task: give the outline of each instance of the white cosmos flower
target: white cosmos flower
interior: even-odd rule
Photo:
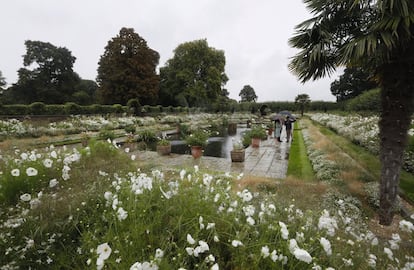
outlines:
[[[155,257],[157,260],[162,259],[164,255],[164,251],[159,248],[157,248],[155,253]]]
[[[401,220],[399,223],[399,227],[402,231],[410,233],[410,232],[414,232],[414,226],[412,222],[405,220]]]
[[[300,248],[296,248],[293,254],[298,260],[308,263],[308,264],[312,262],[312,258],[310,254],[305,250]]]
[[[50,154],[51,157],[55,159],[57,158],[57,154],[55,150],[53,150]]]
[[[21,200],[25,202],[27,202],[31,200],[31,195],[27,193],[23,194],[20,196],[20,198]]]
[[[392,250],[386,247],[384,247],[384,252],[387,256],[389,259],[389,260],[393,261],[394,260],[393,255],[393,254]]]
[[[20,156],[21,159],[23,160],[27,160],[28,158],[28,154],[26,153],[22,153]]]
[[[250,225],[252,226],[255,225],[255,221],[252,217],[248,216],[250,217],[247,217],[246,222]]]
[[[120,208],[118,208],[117,212],[118,220],[121,221],[125,220],[128,216],[127,210],[126,212],[121,206]]]
[[[211,268],[211,270],[219,270],[219,266],[216,262]]]
[[[16,168],[17,169],[13,169],[11,172],[11,175],[15,177],[18,177],[20,174],[20,170]]]
[[[195,244],[195,242],[196,242],[190,234],[187,234],[187,242],[191,245]]]
[[[136,158],[136,155],[131,155],[131,159],[133,162]]]
[[[328,256],[331,256],[332,254],[331,244],[330,244],[329,240],[323,237],[320,240],[320,244],[321,244],[324,250]]]
[[[281,227],[280,229],[282,234],[282,238],[286,240],[288,239],[289,233],[288,229],[287,228],[286,224],[280,221],[279,222],[279,226]]]
[[[232,246],[234,247],[243,246],[243,243],[241,241],[237,240],[233,240],[232,242]]]
[[[51,168],[53,164],[53,160],[52,160],[48,158],[47,158],[43,160],[43,165],[47,168]]]
[[[264,258],[268,257],[270,255],[269,251],[269,247],[267,246],[263,246],[261,249],[261,256]]]
[[[51,179],[49,182],[49,187],[52,188],[58,185],[59,183],[57,179]]]
[[[26,172],[27,176],[36,176],[38,173],[37,169],[33,168],[34,167],[30,167],[26,169]]]
[[[108,259],[111,254],[112,250],[108,243],[103,243],[98,246],[96,251],[98,255],[101,260],[105,260]]]

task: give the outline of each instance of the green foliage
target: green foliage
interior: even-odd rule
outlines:
[[[207,40],[198,40],[181,44],[175,49],[173,58],[169,59],[164,67],[160,68],[160,75],[161,79],[160,90],[160,103],[165,106],[200,107],[205,107],[215,102],[223,95],[222,86],[226,83],[228,79],[225,73],[225,59],[224,52],[208,46]]]
[[[82,110],[80,105],[77,104],[72,102],[69,102],[64,105],[64,107],[65,113],[68,114],[75,115],[82,114]]]
[[[253,88],[249,85],[245,85],[240,92],[239,95],[241,99],[240,102],[256,102],[257,98],[258,98]]]
[[[303,116],[304,111],[307,106],[308,106],[310,102],[310,98],[308,94],[300,94],[295,97],[295,104],[298,106],[302,116]]]
[[[11,87],[11,94],[15,103],[23,103],[27,104],[35,102],[41,102],[53,104],[62,104],[70,100],[75,90],[76,85],[80,82],[80,78],[73,70],[73,65],[76,58],[72,56],[71,52],[67,49],[63,47],[58,47],[46,42],[25,40],[26,52],[23,59],[24,68],[19,69],[18,74],[19,77],[17,83]],[[29,69],[34,66],[36,68]]]
[[[200,146],[205,147],[208,143],[208,139],[210,136],[210,132],[202,129],[197,129],[190,134],[185,137],[185,142],[190,146]]]
[[[145,129],[141,130],[137,133],[138,137],[138,141],[144,142],[147,143],[156,142],[158,138],[157,137],[154,131]]]
[[[140,115],[141,113],[141,105],[138,99],[134,98],[136,99],[132,99],[128,100],[127,104],[128,110],[131,113],[135,115]]]
[[[46,110],[45,104],[42,102],[35,102],[31,104],[30,103],[29,108],[30,114],[35,115],[41,115],[45,114]]]
[[[99,131],[99,138],[103,140],[108,140],[108,139],[112,141],[114,140],[116,136],[114,131],[112,130],[107,129],[103,129]]]
[[[379,112],[381,109],[381,104],[380,97],[381,89],[377,88],[378,89],[373,89],[365,92],[358,96],[348,101],[346,105],[346,110],[351,111],[368,111]]]
[[[249,131],[248,132],[251,138],[255,138],[266,139],[267,137],[266,129],[260,125],[256,125]]]
[[[111,104],[118,103],[124,105],[131,99],[137,98],[143,104],[152,104],[156,102],[158,98],[158,92],[159,78],[155,71],[159,61],[159,53],[149,48],[146,41],[135,32],[133,28],[124,28],[120,30],[119,35],[110,40],[105,48],[104,54],[101,56],[99,61],[97,81],[100,85],[99,94],[104,104]]]
[[[371,75],[367,70],[360,67],[348,67],[350,68],[345,68],[344,73],[340,75],[339,79],[331,83],[331,92],[336,98],[338,102],[348,100],[356,97],[364,92],[377,87],[377,84],[371,79]]]
[[[126,133],[128,133],[135,134],[136,130],[136,126],[134,125],[126,125],[124,129]]]

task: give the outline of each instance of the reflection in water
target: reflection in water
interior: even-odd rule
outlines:
[[[230,159],[230,152],[232,149],[234,140],[240,140],[242,135],[247,129],[245,125],[238,125],[237,132],[233,135],[229,136],[226,129],[219,133],[222,134],[220,137],[210,137],[208,140],[208,145],[205,147],[203,155],[206,156],[218,157]],[[178,140],[172,140],[171,143],[171,149],[172,153],[181,154],[190,154],[190,149],[188,145],[186,145],[184,141]]]

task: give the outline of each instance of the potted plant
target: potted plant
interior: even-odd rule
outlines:
[[[83,147],[86,147],[88,144],[91,137],[89,133],[87,132],[82,132],[81,137],[81,143]]]
[[[245,158],[245,148],[242,142],[243,141],[238,140],[237,141],[233,141],[233,148],[230,153],[232,162],[244,162]]]
[[[250,130],[249,134],[252,139],[251,138],[251,143],[252,147],[259,147],[260,145],[260,141],[263,139],[267,138],[267,134],[265,129],[261,126],[255,126]]]
[[[200,129],[193,132],[185,137],[185,141],[191,148],[191,153],[194,158],[198,158],[201,157],[203,148],[207,145],[209,136],[210,136],[209,132]]]
[[[169,155],[171,152],[171,143],[168,139],[164,138],[157,140],[157,147],[156,145],[157,153],[160,155]]]

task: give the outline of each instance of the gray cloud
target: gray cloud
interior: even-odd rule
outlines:
[[[288,71],[287,64],[296,51],[288,46],[287,40],[293,35],[295,25],[310,17],[301,0],[278,1],[268,0],[251,1],[247,0],[177,0],[173,1],[163,0],[89,0],[85,1],[75,0],[20,0],[3,3],[0,34],[2,38],[0,45],[0,69],[9,85],[17,80],[17,70],[23,66],[22,57],[25,53],[24,40],[39,40],[68,48],[76,58],[74,69],[83,79],[95,79],[98,60],[108,41],[117,35],[122,27],[131,27],[146,40],[149,46],[160,53],[160,67],[173,56],[173,51],[180,43],[206,38],[210,46],[225,52],[226,60],[226,72],[230,80],[226,86],[230,93],[230,97],[239,100],[238,94],[244,85],[250,85],[255,89],[260,101],[293,101],[296,95],[306,92],[312,100],[320,100],[335,101],[330,92],[330,82],[337,78],[337,72],[333,77],[303,84],[297,81],[296,77]]]

